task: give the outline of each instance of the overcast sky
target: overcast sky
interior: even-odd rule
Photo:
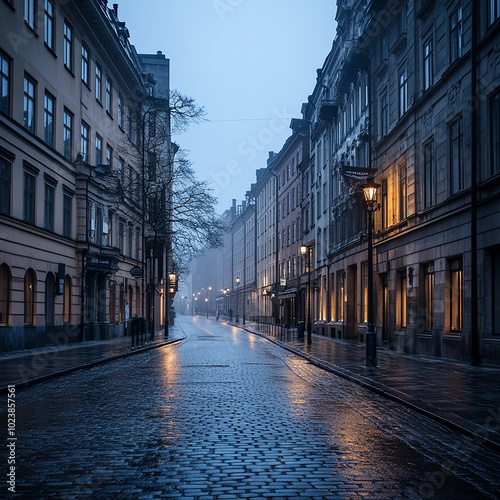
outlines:
[[[255,179],[255,170],[265,167],[269,151],[278,152],[291,132],[289,126],[291,117],[301,118],[301,106],[314,89],[317,69],[321,67],[331,47],[335,33],[335,0],[118,0],[120,20],[125,22],[131,33],[130,41],[139,53],[155,53],[160,50],[171,60],[171,87],[194,98],[207,111],[206,122],[195,125],[173,140],[187,151],[199,178],[210,182],[214,195],[219,198],[218,213],[230,207],[233,197],[239,204]]]

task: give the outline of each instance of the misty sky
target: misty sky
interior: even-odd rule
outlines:
[[[117,0],[119,5],[119,18],[129,27],[132,43],[139,53],[155,53],[160,49],[171,61],[171,87],[194,98],[207,111],[206,122],[192,126],[188,131],[173,139],[187,151],[199,178],[210,182],[214,194],[219,200],[218,209],[220,213],[229,207],[233,198],[240,202],[255,179],[255,170],[265,167],[269,151],[278,152],[291,132],[289,125],[291,117],[300,118],[301,105],[313,91],[316,78],[316,69],[321,67],[331,47],[335,32],[335,0],[142,0]]]

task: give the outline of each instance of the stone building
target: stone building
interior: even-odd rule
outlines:
[[[129,33],[124,23],[119,21],[117,5],[110,9],[103,0],[89,0],[62,2],[27,0],[23,2],[5,1],[0,4],[0,76],[2,89],[0,112],[0,164],[1,172],[0,207],[0,350],[5,351],[123,335],[132,316],[145,311],[144,294],[146,285],[144,241],[146,237],[139,186],[144,176],[139,146],[149,132],[140,127],[137,117],[145,98],[152,95],[158,82],[168,89],[168,61],[163,55],[139,56],[129,41]],[[151,74],[151,64],[159,71],[155,79]]]

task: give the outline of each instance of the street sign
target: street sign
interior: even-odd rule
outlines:
[[[142,268],[138,266],[135,266],[130,269],[130,274],[135,278],[141,278],[143,274],[143,270]]]

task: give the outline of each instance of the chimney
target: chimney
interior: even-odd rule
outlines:
[[[117,19],[118,19],[118,4],[116,3],[114,3],[113,6],[114,13]]]

